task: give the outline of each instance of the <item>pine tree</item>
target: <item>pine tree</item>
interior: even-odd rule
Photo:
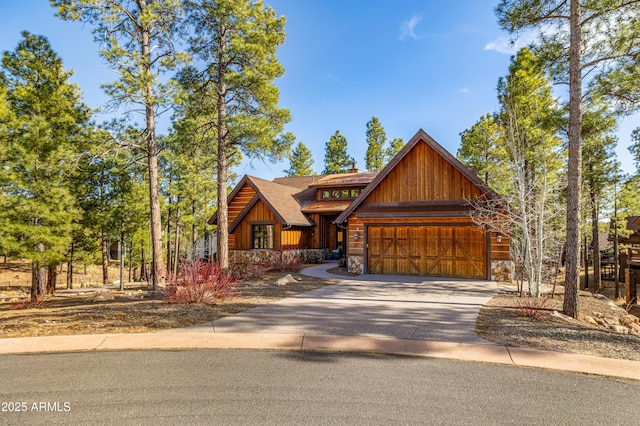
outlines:
[[[461,145],[456,156],[464,163],[474,168],[478,176],[494,190],[500,194],[506,195],[509,191],[510,185],[509,173],[507,169],[506,160],[507,156],[503,140],[503,129],[498,123],[494,115],[488,113],[470,128],[461,133]]]
[[[314,163],[311,151],[301,142],[299,142],[290,157],[290,168],[284,171],[287,176],[308,176],[313,174],[312,164]]]
[[[367,148],[365,156],[366,170],[375,172],[379,171],[384,167],[386,135],[384,130],[377,117],[373,117],[367,124],[366,138],[367,140]]]
[[[208,127],[217,133],[217,227],[218,260],[222,268],[229,267],[228,244],[228,172],[233,154],[239,151],[251,158],[267,158],[277,161],[289,152],[292,139],[291,135],[283,133],[284,124],[290,120],[289,110],[278,107],[279,91],[273,80],[283,75],[284,70],[276,56],[276,50],[285,40],[284,17],[277,17],[274,10],[261,2],[246,0],[200,0],[185,2],[194,37],[190,39],[192,53],[202,65],[200,75],[202,87],[214,87],[215,114],[210,117]]]
[[[629,88],[628,79],[621,82],[616,78],[631,70],[632,77],[637,78],[637,62],[640,45],[639,28],[640,12],[638,0],[625,2],[568,0],[563,2],[552,0],[502,0],[495,10],[501,27],[512,33],[517,34],[530,29],[538,30],[540,42],[537,47],[542,57],[546,60],[555,80],[560,83],[569,84],[568,163],[566,224],[567,232],[565,291],[563,312],[576,319],[578,315],[579,261],[580,247],[580,216],[582,175],[582,146],[581,141],[583,89],[583,76],[588,74],[594,83],[587,90],[594,88],[617,100],[615,95],[625,95],[616,88]],[[638,103],[632,102],[627,105],[627,110],[638,108]],[[619,102],[617,106],[623,106],[626,102]],[[545,31],[553,27],[556,31]]]
[[[70,244],[74,221],[79,217],[79,211],[70,188],[70,178],[75,172],[75,166],[79,153],[77,149],[82,146],[84,128],[89,118],[89,111],[81,101],[79,89],[69,81],[71,73],[63,69],[62,61],[52,49],[46,38],[23,31],[21,40],[14,52],[4,52],[0,80],[7,90],[6,97],[11,114],[6,121],[0,122],[0,142],[4,166],[0,170],[0,221],[3,225],[3,230],[8,236],[5,246],[13,255],[32,259],[32,281],[31,298],[34,302],[46,292],[45,267],[56,265],[63,261],[65,253]]]
[[[385,150],[385,163],[389,163],[401,150],[404,146],[404,142],[402,138],[394,138],[390,143],[389,147]]]
[[[610,112],[605,104],[592,102],[585,110],[583,115],[582,126],[583,145],[582,150],[582,174],[591,212],[591,222],[593,257],[594,280],[593,285],[588,288],[594,292],[598,292],[601,286],[599,232],[599,224],[601,205],[610,197],[608,193],[614,180],[614,175],[617,169],[617,162],[615,158],[615,150],[617,139],[614,134],[617,124],[614,114]]]
[[[330,137],[329,141],[325,144],[325,157],[324,161],[325,167],[323,174],[333,174],[344,173],[347,168],[352,165],[354,161],[353,158],[348,155],[347,150],[347,140],[337,130],[334,135]]]
[[[178,28],[181,24],[181,2],[177,0],[140,1],[132,0],[115,1],[105,0],[51,0],[51,4],[57,8],[57,14],[61,19],[87,22],[93,25],[95,40],[101,44],[100,53],[110,67],[120,75],[118,80],[104,87],[116,107],[124,104],[140,106],[144,111],[145,129],[140,133],[143,140],[131,142],[127,145],[146,155],[149,182],[150,216],[153,268],[152,280],[154,288],[159,288],[164,282],[166,271],[163,265],[161,215],[159,193],[158,157],[160,149],[156,137],[156,115],[171,102],[172,85],[163,81],[163,74],[174,69],[186,58],[186,54],[178,54],[174,48]]]

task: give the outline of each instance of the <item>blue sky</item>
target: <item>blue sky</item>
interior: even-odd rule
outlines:
[[[400,137],[406,141],[422,128],[454,155],[460,144],[459,133],[468,128],[484,114],[498,109],[495,90],[498,77],[505,75],[514,49],[508,36],[498,28],[493,11],[497,0],[453,0],[446,2],[407,0],[267,0],[277,13],[287,18],[287,40],[279,49],[278,56],[285,69],[285,76],[277,81],[281,93],[280,104],[291,111],[293,119],[286,128],[313,151],[315,172],[323,171],[324,145],[337,129],[347,138],[350,155],[355,158],[360,168],[364,169],[366,123],[374,116],[378,117],[389,139]],[[14,50],[23,30],[46,36],[67,67],[75,71],[73,79],[81,87],[86,104],[96,108],[108,101],[99,86],[114,79],[115,75],[103,67],[89,26],[56,20],[47,0],[23,0],[2,3],[0,18],[0,50]],[[639,115],[634,115],[620,125],[618,157],[627,172],[634,169],[628,149],[631,131],[640,124]],[[288,161],[272,165],[255,161],[251,164],[244,163],[235,171],[240,175],[249,174],[268,179],[281,175],[289,166]]]

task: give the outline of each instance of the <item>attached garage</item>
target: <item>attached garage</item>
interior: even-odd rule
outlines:
[[[510,281],[509,236],[490,231],[474,222],[473,199],[487,200],[498,196],[469,168],[464,165],[421,129],[360,194],[336,220],[337,225],[347,230],[347,264],[350,272],[359,273],[448,277]]]
[[[487,240],[485,231],[480,227],[471,225],[461,226],[439,225],[420,226],[412,225],[372,225],[366,227],[367,255],[366,269],[368,273],[377,274],[410,275],[487,279]]]

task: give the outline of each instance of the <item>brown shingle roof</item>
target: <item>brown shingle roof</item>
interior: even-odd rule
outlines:
[[[292,226],[312,226],[313,222],[300,210],[300,205],[294,196],[300,192],[300,188],[292,186],[283,185],[278,183],[250,176],[246,176],[248,181],[256,188],[258,195],[273,211],[285,225]]]
[[[282,177],[276,178],[272,181],[282,185],[289,186],[301,189],[305,189],[309,187],[313,183],[325,177],[325,175],[314,175],[310,176],[302,176]]]

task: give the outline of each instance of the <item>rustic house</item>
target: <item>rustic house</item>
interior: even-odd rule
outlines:
[[[306,250],[338,251],[346,256],[348,269],[356,273],[416,275],[503,280],[510,280],[509,236],[494,233],[474,223],[471,217],[472,205],[468,200],[495,195],[477,176],[424,132],[420,130],[381,172],[361,173],[354,168],[345,174],[283,178],[268,181],[249,176],[244,176],[229,196],[229,251],[236,260],[263,258],[278,249],[298,254]],[[208,223],[216,224],[217,218],[215,214]]]

